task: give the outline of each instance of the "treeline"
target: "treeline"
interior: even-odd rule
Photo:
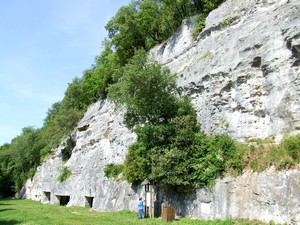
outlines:
[[[54,103],[47,112],[47,116],[44,121],[43,127],[38,129],[30,127],[23,128],[22,133],[11,141],[11,143],[5,144],[0,147],[0,196],[7,196],[11,195],[19,190],[27,179],[33,176],[36,168],[48,154],[51,154],[51,149],[55,148],[60,144],[63,139],[67,137],[83,115],[89,105],[99,100],[107,97],[109,86],[118,82],[122,76],[123,77],[126,66],[133,57],[136,51],[141,49],[148,50],[155,45],[160,43],[165,40],[177,30],[183,19],[191,16],[198,15],[202,18],[200,22],[203,26],[203,19],[208,13],[225,0],[134,0],[127,6],[121,7],[114,17],[109,21],[105,27],[108,33],[108,38],[103,41],[103,50],[95,60],[94,64],[91,68],[84,71],[82,77],[76,77],[69,85],[62,101]]]

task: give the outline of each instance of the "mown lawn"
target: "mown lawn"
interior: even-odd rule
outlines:
[[[137,213],[128,211],[112,212],[97,212],[81,207],[69,207],[50,205],[45,205],[35,201],[27,200],[22,200],[0,199],[0,225],[13,225],[17,224],[28,225],[110,225],[147,224],[151,225],[162,224],[170,224],[175,225],[179,224],[196,225],[262,225],[263,223],[257,221],[235,220],[213,220],[209,221],[197,220],[193,220],[185,218],[170,223],[162,222],[160,218],[151,219],[147,218],[142,220],[137,219]]]

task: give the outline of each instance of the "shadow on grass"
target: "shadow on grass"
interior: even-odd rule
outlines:
[[[13,204],[5,202],[6,201],[10,201],[11,199],[4,198],[0,198],[0,207],[2,205],[6,206],[7,205],[16,205],[14,204]]]
[[[8,209],[0,209],[0,212],[12,210],[16,210],[14,209],[6,208]],[[1,224],[1,223],[0,222],[0,224]]]
[[[3,225],[13,225],[20,224],[23,222],[16,220],[6,220],[0,219],[0,224]]]

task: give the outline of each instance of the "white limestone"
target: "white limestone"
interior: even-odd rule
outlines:
[[[177,33],[164,43],[152,49],[150,55],[179,75],[177,80],[180,94],[189,94],[198,114],[198,119],[205,133],[226,132],[234,138],[240,140],[253,137],[264,138],[273,135],[279,140],[285,132],[298,133],[300,129],[300,57],[300,0],[228,0],[208,16],[205,29],[194,42],[191,37],[193,23],[186,19]],[[123,181],[113,181],[104,177],[103,168],[109,163],[123,163],[129,145],[136,140],[136,136],[123,125],[123,111],[115,110],[115,106],[106,100],[98,102],[90,107],[71,136],[77,142],[71,157],[66,163],[61,160],[61,153],[64,143],[39,167],[33,179],[27,182],[25,189],[26,197],[46,203],[59,204],[59,196],[71,196],[68,205],[87,206],[87,197],[93,197],[93,209],[100,211],[113,211],[127,209],[136,210],[136,200],[144,192],[140,186],[134,186]],[[277,223],[300,224],[300,170],[277,172],[272,168],[262,173],[254,173],[248,172],[236,178],[228,177],[217,181],[213,189],[209,191],[201,189],[187,195],[178,195],[174,193],[166,193],[157,186],[156,205],[158,211],[162,202],[167,200],[176,206],[178,215],[191,216],[197,218],[221,218],[240,217],[268,221],[272,220]],[[70,178],[60,184],[57,179],[63,167],[68,167],[72,173]],[[51,193],[50,201],[47,197],[47,191]],[[230,20],[231,24],[223,25]]]

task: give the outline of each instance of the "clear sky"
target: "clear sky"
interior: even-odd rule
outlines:
[[[81,77],[85,69],[89,69],[94,62],[95,57],[101,52],[101,44],[107,34],[104,27],[122,5],[127,5],[131,0],[0,0],[0,145],[10,143],[12,139],[21,133],[23,127],[31,126],[37,128],[42,126],[48,110],[54,102],[61,101],[68,86],[75,76]]]

